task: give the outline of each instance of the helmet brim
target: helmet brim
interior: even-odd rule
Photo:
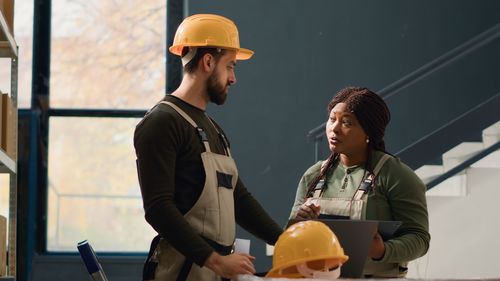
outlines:
[[[254,52],[251,50],[244,48],[235,49],[231,48],[227,48],[218,46],[209,46],[200,44],[196,45],[197,44],[192,44],[188,46],[177,45],[175,46],[171,46],[169,49],[170,52],[175,55],[180,56],[182,55],[182,51],[184,47],[209,47],[233,50],[237,51],[236,58],[238,60],[247,60],[251,58],[253,56]]]
[[[266,275],[266,277],[272,278],[273,277],[288,277],[293,278],[294,274],[290,275],[283,275],[278,272],[282,269],[288,268],[292,266],[296,266],[297,264],[315,261],[320,260],[333,260],[338,261],[340,265],[342,265],[350,258],[346,255],[343,254],[339,256],[322,256],[316,257],[313,259],[306,258],[301,260],[297,260],[290,262],[282,264],[276,267],[273,267]]]
[[[243,48],[240,48],[237,52],[236,59],[239,60],[247,60],[251,58],[253,56],[254,52],[251,50]]]

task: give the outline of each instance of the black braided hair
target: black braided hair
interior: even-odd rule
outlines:
[[[386,104],[382,98],[367,88],[361,87],[346,87],[338,92],[329,103],[327,109],[329,114],[332,109],[339,103],[346,103],[348,110],[352,112],[356,117],[361,126],[369,138],[367,158],[365,165],[365,170],[371,171],[371,150],[377,150],[386,152],[384,139],[385,129],[390,120],[390,112]],[[321,170],[319,175],[308,185],[308,189],[306,193],[306,197],[312,197],[315,187],[318,183],[338,160],[339,156],[337,153],[332,153],[328,158],[326,163]]]

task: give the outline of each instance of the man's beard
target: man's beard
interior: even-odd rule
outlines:
[[[222,105],[226,101],[227,95],[225,87],[219,83],[218,82],[217,78],[217,73],[215,72],[213,73],[212,73],[207,81],[207,92],[211,102],[212,102],[218,105]]]

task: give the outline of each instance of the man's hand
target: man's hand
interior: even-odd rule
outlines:
[[[320,206],[313,203],[308,200],[303,204],[300,206],[297,213],[296,218],[301,219],[313,219],[318,218],[318,217],[320,213]]]
[[[369,255],[372,259],[379,260],[383,258],[385,254],[385,245],[381,236],[378,232],[376,232],[373,238],[371,247],[369,251]]]
[[[244,253],[239,253],[231,254],[226,256],[222,256],[215,252],[213,252],[206,261],[204,266],[208,267],[212,270],[218,275],[225,278],[233,278],[240,274],[248,274],[253,275],[255,272],[255,268],[253,264],[254,257]]]

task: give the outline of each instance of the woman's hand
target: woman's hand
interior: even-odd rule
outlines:
[[[369,255],[372,259],[377,260],[379,260],[383,258],[385,254],[385,245],[381,236],[378,232],[376,232],[373,238],[371,247],[369,251]]]
[[[318,218],[318,217],[320,213],[320,206],[314,203],[309,200],[308,200],[300,206],[297,212],[296,218],[301,219],[313,219]]]

